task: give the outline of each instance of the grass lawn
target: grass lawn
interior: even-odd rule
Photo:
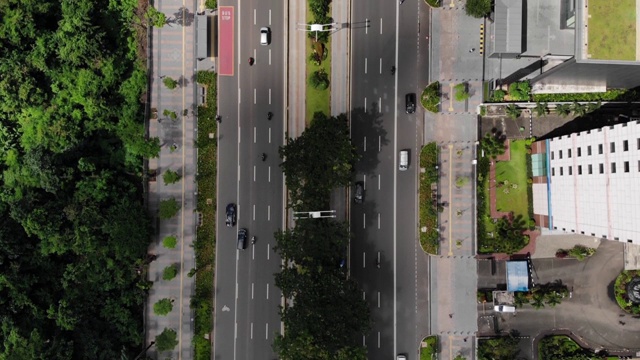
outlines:
[[[528,212],[527,177],[527,168],[526,164],[527,158],[527,151],[525,141],[511,141],[510,150],[511,161],[501,161],[496,163],[496,205],[498,211],[513,211],[515,216],[521,215],[523,219],[528,222],[529,216]],[[508,185],[502,185],[503,181],[508,181]]]
[[[309,85],[308,79],[312,73],[322,68],[327,74],[330,80],[331,78],[331,58],[332,56],[330,39],[325,45],[328,56],[326,60],[322,61],[321,65],[317,66],[312,62],[309,59],[313,51],[311,45],[312,43],[310,38],[305,39],[306,49],[305,55],[307,60],[306,75],[306,124],[309,125],[314,113],[320,111],[324,113],[325,115],[330,116],[330,91],[331,85],[326,89],[322,90],[318,90]],[[309,19],[313,18],[313,16],[308,8],[307,11],[307,18]]]
[[[636,0],[589,0],[588,39],[588,51],[592,59],[636,60]]]

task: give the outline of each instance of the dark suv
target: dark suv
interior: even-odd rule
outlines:
[[[248,235],[247,229],[243,228],[242,228],[238,230],[237,243],[237,249],[239,250],[243,250],[246,248],[246,244]]]
[[[406,112],[407,114],[411,114],[415,112],[416,108],[416,94],[414,93],[409,93],[405,95],[406,107]]]
[[[359,181],[355,183],[354,202],[359,204],[363,202],[364,192],[364,183],[360,181]]]
[[[226,210],[226,226],[228,227],[232,227],[236,225],[236,205],[233,203],[231,203],[227,205]]]

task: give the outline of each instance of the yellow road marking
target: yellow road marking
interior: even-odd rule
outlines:
[[[454,97],[453,90],[454,86],[453,83],[451,83],[449,84],[450,88],[449,98],[450,102],[449,109],[450,112],[453,111],[453,95]]]

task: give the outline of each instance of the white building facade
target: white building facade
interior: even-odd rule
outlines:
[[[538,146],[546,151],[546,181],[534,181],[533,188],[534,213],[548,219],[547,225],[550,229],[631,243],[640,244],[640,121],[635,121],[572,134],[541,141],[546,146]]]

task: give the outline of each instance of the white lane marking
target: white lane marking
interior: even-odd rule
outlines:
[[[363,228],[366,228],[366,214],[363,214]]]
[[[268,205],[268,221],[270,221],[270,205]]]
[[[238,285],[236,282],[235,297],[237,300],[238,298]],[[236,253],[239,254],[239,251]],[[237,258],[238,260],[238,255]]]
[[[367,336],[363,335],[362,340],[363,340],[363,344],[362,344],[364,348],[366,345],[366,337]]]
[[[238,165],[238,183],[240,180],[240,165]]]
[[[378,290],[377,295],[377,306],[379,309],[381,305],[380,298],[380,293]]]
[[[363,151],[366,152],[366,148],[367,148],[366,146],[367,140],[365,135],[364,140],[363,147]]]
[[[362,257],[363,264],[363,268],[366,268],[366,254],[367,253],[363,252]]]
[[[271,99],[271,88],[269,88],[268,98],[268,102],[270,106],[272,100]]]
[[[397,353],[398,348],[397,339],[398,328],[397,309],[397,280],[398,276],[397,269],[397,228],[396,224],[397,218],[397,172],[397,155],[398,145],[397,141],[398,121],[397,99],[398,95],[398,76],[394,76],[394,83],[395,100],[394,107],[394,126],[393,131],[394,137],[393,142],[393,159],[393,196],[393,258],[393,349],[392,353]],[[395,63],[398,64],[399,40],[399,4],[396,2],[396,8],[395,21],[396,25],[395,32]]]
[[[378,108],[378,112],[381,113],[382,113],[381,97],[379,97],[379,101],[378,104],[379,104]]]
[[[269,128],[268,133],[268,138],[270,144],[271,142],[271,128]]]
[[[378,141],[379,139],[379,145],[378,149],[379,153],[381,150],[381,136],[380,135]]]
[[[379,61],[379,73],[382,74],[382,58],[380,58]]]
[[[269,324],[267,323],[265,324],[266,326],[265,330],[266,334],[265,339],[268,340],[269,338]]]
[[[255,183],[256,179],[256,167],[254,164],[253,169],[253,180]]]
[[[271,49],[269,49],[269,62],[268,62],[270,66],[272,63],[272,56]]]
[[[366,190],[366,175],[363,175],[363,189]]]
[[[367,111],[367,99],[365,96],[364,101],[364,110],[366,114]]]
[[[378,229],[380,229],[381,222],[380,213],[378,213]]]
[[[256,19],[256,11],[255,7],[253,12],[254,18],[254,25],[255,25],[257,24]]]
[[[378,178],[378,190],[382,189],[381,188],[381,176],[379,173]]]
[[[266,286],[266,298],[268,301],[269,297],[269,283],[267,283]]]
[[[364,290],[362,294],[363,296],[363,300],[365,300],[366,299]]]
[[[254,284],[252,281],[251,286],[251,299],[254,299]]]
[[[242,143],[241,142],[241,128],[242,127],[238,126],[238,144]]]
[[[382,18],[380,18],[380,34],[382,34]]]
[[[251,247],[252,253],[252,260],[255,260],[255,245],[252,245],[252,249]]]
[[[272,23],[272,11],[270,8],[269,13],[269,24],[271,27]]]
[[[238,340],[237,339],[237,323],[238,322],[234,323],[234,339]]]
[[[250,327],[250,338],[253,339],[253,322],[251,322]]]
[[[269,165],[268,170],[268,180],[270,183],[271,179],[271,172],[270,168],[271,169]]]
[[[369,25],[368,27],[369,22],[368,18],[366,18],[365,23],[366,24],[365,29],[365,34],[368,34],[368,29]]]
[[[365,64],[364,73],[367,74],[368,64],[368,58],[365,58]]]
[[[242,103],[241,102],[241,88],[238,88],[238,104]]]
[[[253,136],[254,144],[256,143],[257,139],[257,132],[256,127],[254,127]]]
[[[267,244],[267,260],[270,260],[270,246],[271,245]],[[267,292],[268,290],[268,283],[267,285]]]
[[[255,203],[253,206],[253,219],[255,222]]]
[[[380,348],[381,344],[381,339],[380,332],[378,332],[377,335],[378,344],[378,348]]]

